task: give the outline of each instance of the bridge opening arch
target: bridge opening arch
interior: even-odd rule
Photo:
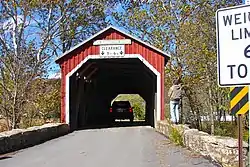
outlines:
[[[96,55],[92,56],[88,56],[82,65],[83,66],[77,66],[67,77],[68,82],[66,83],[66,87],[68,87],[66,100],[66,122],[71,123],[71,127],[74,129],[89,125],[104,124],[109,123],[109,114],[110,102],[119,94],[139,94],[145,99],[147,108],[146,109],[145,122],[149,125],[154,126],[155,119],[160,121],[160,100],[161,95],[156,96],[157,88],[157,79],[159,86],[160,84],[160,75],[141,55],[126,55],[121,58],[114,58],[110,59],[102,58]],[[158,92],[160,92],[160,87],[158,86]],[[157,106],[159,109],[156,110]]]
[[[115,28],[110,26],[62,55],[56,61],[61,67],[62,84],[61,93],[61,121],[70,124],[71,129],[76,129],[80,127],[95,124],[107,123],[109,120],[109,114],[110,102],[119,94],[138,94],[145,100],[146,104],[145,120],[147,124],[154,127],[157,120],[164,119],[164,67],[169,57],[169,55],[146,43]],[[103,55],[100,45],[114,46],[113,48],[119,48],[115,46],[121,46],[125,49],[115,54],[120,54],[122,55],[112,56]]]
[[[145,121],[143,122],[147,121],[145,119],[146,111],[145,113],[146,109],[146,103],[145,99],[138,94],[119,94],[111,101],[110,106],[112,106],[113,102],[116,101],[129,101],[131,105],[131,106],[133,109],[134,120],[137,121]]]

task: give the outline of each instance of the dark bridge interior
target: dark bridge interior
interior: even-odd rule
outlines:
[[[105,124],[109,123],[109,110],[111,101],[119,94],[138,94],[146,101],[145,124],[154,126],[154,112],[155,104],[156,82],[156,75],[137,58],[128,58],[130,59],[123,58],[117,59],[111,58],[113,59],[93,59],[89,60],[77,71],[70,77],[70,125],[72,129],[76,129],[92,125]]]

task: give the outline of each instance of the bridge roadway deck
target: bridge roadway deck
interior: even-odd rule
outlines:
[[[122,127],[98,129],[80,130],[61,137],[56,139],[51,140],[42,144],[19,151],[18,152],[0,157],[0,166],[3,167],[81,167],[214,167],[218,165],[213,164],[208,160],[198,155],[196,155],[185,149],[174,145],[166,138],[160,134],[156,132],[153,128],[144,126],[137,126],[135,127]]]

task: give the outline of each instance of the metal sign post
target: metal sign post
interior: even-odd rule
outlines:
[[[248,145],[250,145],[250,114],[249,113],[250,111],[248,111],[248,117],[249,121],[248,122],[249,126],[248,124],[249,128],[248,142]],[[250,4],[250,0],[242,0],[242,3],[245,4]],[[250,152],[248,152],[248,162],[249,160],[248,164],[250,164]],[[248,97],[250,101],[250,99],[250,95],[248,92],[249,97]],[[249,89],[250,91],[250,87],[249,85]],[[249,104],[250,105],[250,102],[249,103]]]
[[[238,143],[239,163],[239,167],[243,167],[243,133],[242,118],[242,114],[249,112],[249,101],[248,96],[249,98],[249,93],[248,86],[244,86],[246,87],[231,87],[230,90],[230,107],[231,115],[237,115],[238,134]]]
[[[239,167],[243,167],[243,138],[242,123],[242,116],[240,113],[238,116],[238,148],[239,152],[238,150],[239,154]]]

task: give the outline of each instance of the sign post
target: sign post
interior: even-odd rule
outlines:
[[[230,87],[230,107],[231,115],[237,115],[238,133],[238,139],[239,157],[239,167],[243,167],[243,133],[242,118],[242,114],[249,112],[249,93],[248,86],[244,86],[246,87]]]
[[[243,167],[243,139],[242,124],[242,117],[240,113],[238,116],[238,142],[239,158],[239,167]]]
[[[231,114],[238,114],[238,139],[239,167],[243,167],[243,138],[242,115],[249,112],[249,98],[248,87],[250,84],[250,19],[249,17],[250,5],[239,5],[241,6],[236,6],[217,10],[216,15],[216,22],[217,44],[217,55],[218,77],[218,83],[220,87],[230,87],[230,106]],[[250,0],[243,0],[243,3],[249,3]]]
[[[249,126],[248,124],[249,128],[248,142],[248,145],[250,145],[250,112],[249,114],[250,111],[248,111],[248,120],[249,118],[248,122]],[[248,5],[250,4],[250,0],[242,0],[242,3]],[[249,162],[248,163],[250,164],[250,150],[248,153],[248,160]],[[249,101],[250,99],[250,95],[248,92],[249,96]],[[250,91],[250,87],[249,85],[249,89]],[[250,103],[249,104],[250,106]]]

